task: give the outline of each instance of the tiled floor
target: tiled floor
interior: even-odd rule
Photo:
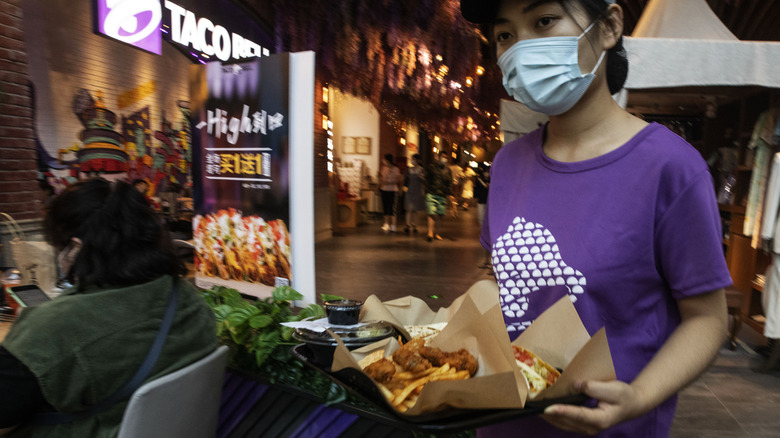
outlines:
[[[340,295],[360,300],[374,293],[383,300],[412,294],[425,299],[432,308],[446,306],[476,281],[490,277],[487,271],[477,267],[484,262],[485,253],[478,242],[479,233],[475,209],[459,213],[459,218],[445,218],[441,234],[446,238],[442,241],[426,242],[423,226],[420,233],[409,235],[403,233],[387,234],[380,231],[381,222],[371,221],[355,230],[346,231],[316,246],[317,292]],[[733,352],[724,347],[713,365],[693,384],[681,392],[671,436],[675,438],[780,437],[780,370],[767,374],[759,374],[752,371],[764,358],[753,351],[764,342],[755,332],[743,325],[738,349]]]

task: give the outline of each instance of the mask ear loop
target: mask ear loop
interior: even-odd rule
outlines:
[[[599,67],[603,60],[605,56],[606,52],[605,50],[602,50],[601,54],[596,64],[589,74],[595,74],[595,72]],[[593,27],[599,20],[595,20],[577,37],[578,41],[592,29]]]
[[[597,63],[589,74],[595,74],[596,70],[598,69],[604,58],[607,52],[604,50],[603,50],[597,62]]]
[[[595,20],[577,37],[578,40],[588,33],[599,20]]]

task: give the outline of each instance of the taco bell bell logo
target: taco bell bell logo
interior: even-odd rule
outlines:
[[[161,4],[159,0],[97,0],[97,19],[98,31],[106,36],[156,54],[161,54],[162,37],[160,30],[162,18]]]

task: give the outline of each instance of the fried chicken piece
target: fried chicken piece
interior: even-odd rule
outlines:
[[[413,339],[403,345],[402,348],[411,351],[416,352],[421,348],[425,346],[425,340],[421,338],[416,338],[418,339]]]
[[[431,362],[427,360],[414,351],[405,348],[401,348],[393,353],[392,357],[393,361],[403,368],[405,370],[414,373],[422,372],[431,367]]]
[[[476,358],[465,349],[461,349],[455,352],[443,352],[441,349],[433,347],[421,347],[418,352],[422,357],[428,360],[435,366],[441,366],[448,362],[450,367],[454,368],[459,371],[464,370],[468,370],[471,377],[475,374],[478,368],[478,364]]]
[[[396,372],[396,366],[394,362],[388,359],[383,358],[366,366],[363,371],[373,379],[378,382],[382,383],[390,381]]]

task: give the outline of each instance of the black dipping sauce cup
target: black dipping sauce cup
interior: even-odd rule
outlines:
[[[325,301],[324,304],[329,323],[335,325],[353,325],[358,323],[359,316],[363,301],[350,300],[346,299],[344,300],[333,300]]]

